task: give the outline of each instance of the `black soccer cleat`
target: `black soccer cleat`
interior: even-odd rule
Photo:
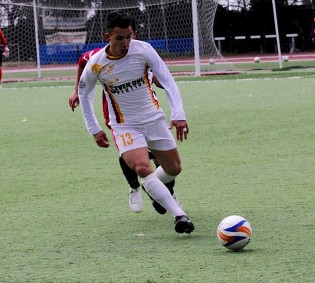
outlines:
[[[185,233],[190,234],[194,229],[194,225],[186,215],[182,215],[180,216],[176,216],[175,219],[174,224],[175,222],[175,231],[178,233]]]

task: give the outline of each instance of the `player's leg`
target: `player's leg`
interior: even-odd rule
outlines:
[[[134,170],[130,169],[122,157],[119,157],[119,160],[120,166],[127,181],[129,185],[132,189],[136,189],[140,187],[140,183],[139,183],[137,174]]]
[[[137,173],[140,178],[142,183],[149,194],[172,214],[175,218],[175,230],[179,233],[191,233],[194,229],[193,225],[189,220],[186,214],[173,198],[166,187],[156,175],[149,159],[148,153],[147,142],[146,138],[149,133],[145,132],[151,128],[140,126],[136,128],[133,127],[129,128],[116,126],[113,132],[117,146],[118,146],[120,153],[128,166]],[[172,146],[176,145],[175,141]]]
[[[175,183],[175,179],[167,183],[165,183],[166,186],[169,190],[172,196],[173,195],[175,194],[174,189]],[[160,165],[159,162],[152,152],[150,150],[149,152],[149,156],[151,160],[153,160],[154,163],[157,169]]]
[[[136,172],[129,168],[125,162],[122,157],[119,157],[119,163],[123,173],[128,183],[130,188],[129,195],[129,205],[132,211],[138,213],[142,211],[144,207],[140,186]],[[103,109],[103,114],[105,121],[106,126],[110,129],[112,128],[109,125],[109,117],[108,104],[106,98],[105,92],[103,91],[102,95]]]
[[[181,165],[180,160],[177,149],[175,147],[175,149],[164,151],[153,151],[159,162],[162,166],[158,166],[155,171],[155,173],[160,180],[164,183],[170,192],[173,197],[177,200],[176,195],[174,191],[175,179],[177,175],[181,172]]]
[[[185,213],[177,203],[171,195],[166,187],[156,175],[149,160],[147,152],[147,148],[138,148],[125,152],[122,156],[130,168],[134,169],[141,178],[142,184],[144,185],[145,189],[150,195],[154,199],[158,202],[176,217],[179,216],[186,215]]]
[[[168,184],[172,188],[173,183],[174,185],[175,178],[181,171],[180,161],[177,149],[162,151],[153,151],[154,155],[156,156],[159,161],[161,165],[155,170],[155,174],[163,183]],[[175,217],[175,230],[179,233],[190,233],[194,230],[194,226],[186,214],[179,216]],[[177,205],[181,207],[176,195],[174,191],[172,196]],[[166,166],[164,171],[163,166]],[[166,207],[161,203],[162,206]]]
[[[143,184],[142,187],[145,192],[146,192],[150,199],[154,208],[158,213],[163,215],[166,214],[167,210],[160,204],[151,197],[145,190]],[[174,191],[175,182],[175,178],[174,180],[170,182],[165,184],[165,185],[168,189],[173,197],[177,202],[180,206],[180,203]],[[156,168],[160,166],[157,159],[151,151],[149,151],[149,157],[151,161],[152,159],[154,163],[156,167]]]
[[[129,198],[129,205],[132,211],[136,212],[137,213],[142,211],[144,206],[143,204],[141,192],[140,185],[137,174],[134,170],[130,169],[122,157],[119,157],[119,160],[120,166],[125,177],[130,187]]]
[[[165,184],[170,183],[174,181],[176,177],[182,170],[180,157],[176,147],[176,143],[170,131],[169,131],[166,119],[161,119],[156,121],[155,122],[154,127],[148,127],[148,131],[147,135],[149,138],[147,142],[150,149],[159,162],[160,166],[155,170],[154,174],[161,182]],[[189,233],[194,230],[194,226],[185,213],[179,217],[175,217],[175,230],[180,233],[184,232]],[[148,191],[149,194],[164,207],[169,211],[168,207],[167,207],[161,202],[157,199]],[[181,207],[174,198],[172,198],[177,207]],[[146,184],[142,181],[147,190]]]
[[[179,199],[176,193],[175,192],[174,188],[175,184],[175,178],[174,180],[170,182],[165,184],[166,188],[167,187],[171,194],[174,199],[175,199],[179,206],[181,206],[180,200]]]

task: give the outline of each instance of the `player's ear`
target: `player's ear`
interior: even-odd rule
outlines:
[[[105,41],[109,42],[110,40],[110,35],[107,31],[105,34],[104,32],[104,37]]]

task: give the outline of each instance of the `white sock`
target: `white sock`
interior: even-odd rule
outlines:
[[[155,173],[156,175],[159,179],[160,180],[165,184],[166,184],[172,181],[177,177],[175,176],[171,176],[165,173],[164,169],[160,166],[157,169],[156,167]]]
[[[175,217],[181,215],[186,215],[186,214],[174,199],[167,188],[162,182],[155,174],[156,173],[152,173],[146,177],[142,178],[141,177],[141,181],[146,190],[154,200],[155,200],[159,203],[168,211]]]

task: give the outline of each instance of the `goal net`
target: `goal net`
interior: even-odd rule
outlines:
[[[218,0],[98,0],[93,1],[79,0],[47,0],[19,1],[10,0],[0,2],[0,23],[9,43],[10,57],[5,59],[4,63],[18,66],[31,65],[41,71],[46,70],[51,66],[58,70],[74,68],[79,56],[86,51],[101,47],[106,44],[103,35],[105,31],[106,19],[110,12],[117,9],[122,9],[135,17],[137,25],[138,34],[137,39],[149,42],[157,51],[167,64],[172,72],[176,74],[195,74],[198,67],[201,74],[216,72],[236,71],[235,67],[227,63],[219,51],[214,40],[213,27]],[[196,9],[195,16],[193,12],[194,4]]]

